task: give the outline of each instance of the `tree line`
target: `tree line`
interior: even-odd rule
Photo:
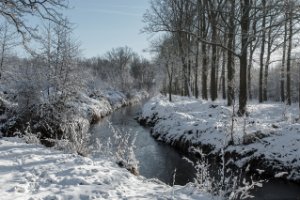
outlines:
[[[249,0],[151,0],[151,6],[144,15],[145,26],[142,31],[149,33],[161,33],[159,39],[152,43],[153,49],[157,54],[157,61],[163,68],[166,73],[166,79],[170,101],[171,93],[199,97],[215,101],[221,93],[222,99],[227,99],[227,106],[234,104],[236,96],[238,96],[239,108],[237,113],[241,116],[246,113],[246,106],[249,99],[257,98],[261,102],[267,101],[270,97],[269,93],[270,71],[280,73],[280,87],[278,93],[280,101],[285,102],[290,106],[292,102],[292,96],[291,89],[293,85],[291,78],[293,69],[297,62],[296,48],[299,34],[299,9],[300,2],[296,0],[261,0],[255,1]],[[273,70],[278,67],[281,70]],[[258,91],[256,95],[256,84]],[[257,85],[253,80],[258,81]]]
[[[103,87],[114,88],[124,92],[129,92],[133,90],[141,90],[143,89],[149,91],[153,90],[156,85],[156,79],[155,66],[147,59],[140,56],[129,47],[125,46],[111,49],[101,56],[90,58],[82,60],[81,64],[91,69],[101,80],[101,84]]]

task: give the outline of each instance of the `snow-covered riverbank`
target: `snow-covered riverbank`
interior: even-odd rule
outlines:
[[[46,100],[42,99],[31,106],[33,110],[30,114],[25,115],[20,110],[18,102],[16,98],[11,98],[16,94],[5,92],[0,92],[0,135],[7,136],[24,135],[29,126],[32,133],[41,135],[43,139],[60,138],[65,131],[66,130],[70,129],[70,127],[65,127],[69,124],[74,124],[74,126],[80,126],[81,130],[88,131],[90,124],[94,124],[102,118],[108,115],[119,108],[137,103],[148,97],[150,95],[145,91],[131,92],[129,95],[116,90],[106,89],[107,90],[93,91],[77,92],[75,96],[59,106],[50,103]]]
[[[233,133],[235,145],[229,146],[225,149],[227,153],[235,157],[235,164],[240,167],[244,167],[249,163],[261,173],[264,169],[267,174],[279,177],[283,177],[292,180],[300,181],[300,125],[296,120],[299,115],[297,106],[287,106],[277,103],[270,103],[260,104],[250,103],[248,107],[249,113],[249,117],[243,118],[233,117],[234,121],[234,131]],[[210,102],[176,96],[173,97],[174,102],[169,102],[167,97],[160,95],[153,98],[144,106],[142,115],[139,120],[142,124],[152,125],[152,135],[156,138],[179,148],[183,150],[187,150],[189,146],[200,146],[207,153],[218,155],[227,144],[230,139],[232,116],[232,107],[224,106],[226,102]]]
[[[212,198],[210,196],[202,194],[196,189],[192,185],[171,187],[155,180],[150,180],[130,174],[126,169],[118,167],[117,164],[106,158],[95,160],[73,154],[66,154],[56,150],[35,144],[26,144],[22,139],[16,138],[2,138],[0,141],[0,194],[2,198],[15,200],[20,199],[43,199],[47,200],[58,199],[134,199],[194,199],[207,200]]]
[[[101,92],[95,92],[88,95],[84,93],[81,93],[79,98],[75,101],[69,104],[76,110],[75,113],[77,113],[87,120],[91,123],[93,123],[99,119],[104,117],[108,115],[115,110],[125,106],[131,105],[139,102],[148,97],[150,95],[146,91],[142,91],[133,93],[128,97],[123,93],[118,91],[110,90],[105,90]]]

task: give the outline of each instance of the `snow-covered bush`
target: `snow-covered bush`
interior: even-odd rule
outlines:
[[[12,90],[16,97],[13,100],[16,105],[13,116],[8,119],[2,129],[6,136],[12,136],[16,132],[23,134],[28,140],[32,140],[34,134],[40,139],[42,143],[48,146],[53,146],[59,140],[68,140],[72,149],[80,154],[86,154],[85,146],[88,126],[89,123],[79,117],[83,116],[75,106],[71,103],[79,98],[79,91],[83,91],[86,81],[88,77],[84,70],[78,64],[78,59],[79,51],[76,42],[73,42],[67,24],[67,20],[62,20],[62,22],[54,25],[50,23],[45,30],[45,37],[40,38],[41,46],[41,51],[33,54],[31,58],[23,59],[19,59],[17,64],[13,67],[8,68],[3,75],[4,83],[3,90]],[[27,131],[30,126],[30,133]]]
[[[221,161],[218,165],[218,160],[216,166],[212,166],[208,164],[208,159],[206,155],[201,150],[194,148],[189,149],[195,154],[201,156],[194,161],[188,158],[184,159],[193,165],[196,171],[196,175],[194,183],[201,190],[212,194],[220,199],[225,200],[235,200],[252,198],[253,196],[249,193],[256,187],[262,187],[263,180],[253,180],[251,176],[249,181],[243,174],[243,170],[235,170],[230,167],[231,160],[226,161],[225,156],[224,150],[222,148],[221,157]],[[248,166],[245,171],[250,168]],[[216,167],[218,169],[212,169]]]
[[[40,142],[39,138],[40,136],[39,132],[38,134],[33,134],[30,126],[30,123],[28,123],[28,125],[24,132],[26,133],[23,136],[23,137],[27,144],[28,143],[39,144]]]
[[[138,170],[138,165],[139,163],[135,156],[134,150],[135,146],[135,141],[136,137],[135,135],[132,139],[130,132],[122,130],[120,130],[115,127],[109,121],[109,127],[112,133],[112,137],[109,140],[108,151],[106,148],[106,152],[107,152],[114,157],[119,165],[120,166],[125,168],[131,172],[132,173],[136,175],[139,173]]]
[[[88,134],[89,126],[89,120],[80,118],[76,120],[72,118],[69,122],[65,122],[61,124],[61,128],[63,131],[63,138],[71,143],[72,147],[79,155],[83,155],[85,156],[89,154],[88,144],[89,142],[89,138],[90,134]]]

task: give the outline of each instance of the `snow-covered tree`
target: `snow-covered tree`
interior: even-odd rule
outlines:
[[[10,24],[14,26],[17,32],[21,34],[24,42],[28,40],[32,36],[37,36],[36,27],[32,23],[32,22],[27,20],[28,15],[32,18],[47,20],[58,23],[62,18],[61,10],[68,8],[68,0],[34,0],[36,1],[28,0],[6,0],[0,2],[0,14],[4,20],[5,20]]]

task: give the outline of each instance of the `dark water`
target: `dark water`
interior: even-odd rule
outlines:
[[[126,107],[116,111],[111,115],[102,120],[102,121],[93,127],[91,131],[95,137],[103,141],[107,140],[108,137],[111,137],[111,130],[108,126],[108,120],[117,128],[136,136],[135,149],[135,155],[139,163],[139,173],[146,178],[156,178],[168,184],[172,185],[174,183],[180,185],[184,185],[194,179],[195,175],[195,171],[192,165],[182,158],[182,155],[170,146],[156,140],[152,138],[149,132],[149,129],[140,126],[135,119],[141,111],[142,104]],[[264,183],[262,188],[257,188],[251,193],[256,197],[253,199],[260,200],[300,200],[300,185],[276,179]],[[174,182],[174,171],[176,168],[176,176]]]
[[[147,178],[156,178],[168,184],[173,184],[173,173],[176,168],[176,173],[175,184],[184,185],[189,182],[192,181],[195,173],[193,166],[186,161],[182,159],[182,155],[169,146],[164,143],[156,141],[150,134],[148,129],[140,126],[134,118],[138,115],[141,110],[141,105],[136,105],[134,106],[126,107],[116,111],[98,124],[92,129],[93,135],[101,140],[106,140],[109,136],[110,138],[112,133],[110,128],[109,128],[107,120],[111,122],[114,127],[120,129],[125,132],[129,132],[133,135],[136,135],[135,150],[135,155],[139,163],[139,173]]]

